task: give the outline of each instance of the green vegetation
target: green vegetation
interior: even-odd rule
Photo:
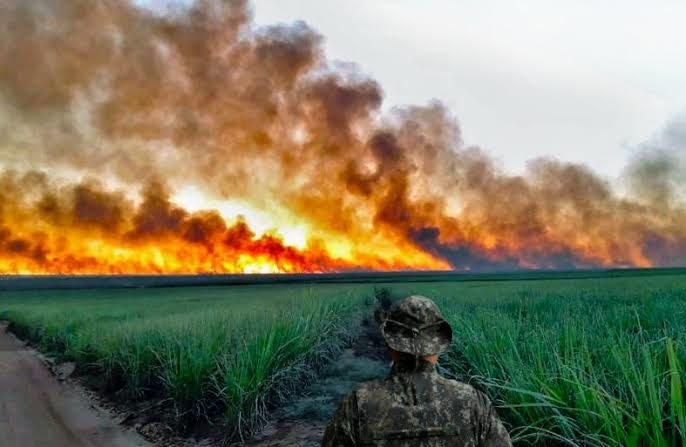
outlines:
[[[540,281],[536,283],[479,283],[453,290],[441,284],[432,294],[454,327],[456,338],[452,349],[443,357],[443,365],[453,374],[487,392],[501,407],[500,414],[509,422],[513,438],[523,445],[646,446],[686,446],[686,424],[683,389],[686,378],[686,275],[660,278],[589,279],[582,281]]]
[[[0,316],[11,321],[13,331],[37,343],[42,350],[75,362],[82,373],[103,374],[105,391],[130,399],[171,398],[176,421],[182,426],[206,417],[215,418],[222,413],[234,436],[242,436],[259,426],[269,407],[286,398],[323,363],[349,340],[353,330],[351,323],[363,307],[363,300],[334,290],[316,296],[306,287],[255,287],[217,288],[49,291],[7,293],[0,298]]]
[[[131,398],[171,397],[180,422],[223,415],[229,426],[245,432],[259,424],[273,406],[292,396],[299,385],[349,341],[361,312],[372,313],[365,301],[381,288],[390,288],[394,297],[418,292],[435,299],[454,327],[455,343],[442,359],[443,371],[486,391],[496,403],[518,445],[683,446],[686,430],[685,386],[686,344],[686,274],[676,270],[669,274],[617,274],[545,278],[474,281],[419,281],[367,284],[273,285],[160,289],[6,292],[0,294],[0,317],[11,320],[14,330],[40,344],[40,348],[76,361],[81,371],[104,371],[109,390]]]

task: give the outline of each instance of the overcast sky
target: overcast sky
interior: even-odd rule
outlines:
[[[466,143],[479,145],[501,161],[506,169],[519,172],[528,160],[542,155],[588,164],[603,175],[618,176],[636,146],[686,108],[686,44],[685,35],[686,1],[676,0],[569,1],[527,0],[259,0],[253,2],[256,24],[263,25],[304,20],[324,36],[327,53],[331,59],[358,63],[362,71],[377,79],[386,91],[386,108],[404,104],[423,104],[435,98],[447,104],[461,124]],[[162,4],[165,0],[138,0]]]

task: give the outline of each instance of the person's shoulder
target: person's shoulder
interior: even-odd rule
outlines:
[[[484,405],[486,406],[490,404],[486,395],[471,385],[466,383],[436,375],[436,380],[440,385],[442,389],[442,393],[447,397],[452,397],[470,401],[480,406]]]
[[[352,394],[358,396],[368,396],[384,391],[386,388],[386,380],[382,379],[371,380],[362,382],[357,385],[354,390]]]
[[[433,379],[443,387],[450,391],[467,395],[473,394],[478,392],[472,385],[462,382],[453,379],[447,378],[439,374],[433,374]]]

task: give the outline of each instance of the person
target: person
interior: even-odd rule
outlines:
[[[344,399],[326,430],[322,442],[322,447],[351,446],[433,447],[452,446],[479,447],[503,447],[512,445],[508,434],[487,397],[469,385],[444,378],[436,372],[437,356],[452,342],[452,330],[433,301],[421,296],[411,296],[394,303],[378,317],[382,335],[389,348],[393,362],[390,373],[384,380],[365,382]]]

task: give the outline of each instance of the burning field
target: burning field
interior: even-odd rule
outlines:
[[[5,332],[9,330],[54,360],[60,378],[88,388],[119,413],[111,425],[127,425],[157,445],[190,444],[196,436],[203,445],[252,442],[256,445],[319,445],[324,427],[342,397],[361,381],[384,375],[390,358],[371,316],[385,303],[410,294],[423,293],[436,301],[454,329],[455,340],[440,358],[440,373],[473,385],[489,395],[516,445],[673,446],[685,444],[686,269],[628,269],[686,266],[686,115],[674,120],[637,147],[619,179],[604,178],[591,167],[550,158],[531,159],[523,173],[510,173],[484,148],[465,143],[457,117],[438,100],[422,106],[387,107],[382,86],[355,65],[326,59],[323,36],[304,22],[257,27],[248,0],[194,0],[156,12],[126,0],[0,0],[0,321],[0,344],[14,347],[0,366],[0,383],[15,392],[17,403],[45,393],[16,359],[33,355]],[[40,417],[73,435],[52,405],[29,412],[40,419],[23,418],[13,406],[0,409],[0,442],[13,434],[52,436]],[[85,290],[47,290],[74,286]]]
[[[123,1],[52,0],[8,0],[0,8],[0,273],[141,273],[304,272],[425,269],[488,270],[527,268],[565,268],[686,265],[686,208],[678,185],[684,183],[678,151],[684,149],[686,126],[676,121],[644,148],[627,169],[622,189],[583,166],[550,159],[533,160],[524,175],[509,175],[480,148],[463,144],[457,119],[439,103],[382,110],[383,88],[351,65],[329,62],[323,55],[323,37],[304,23],[257,28],[251,21],[250,7],[243,1],[202,1],[160,15]]]

